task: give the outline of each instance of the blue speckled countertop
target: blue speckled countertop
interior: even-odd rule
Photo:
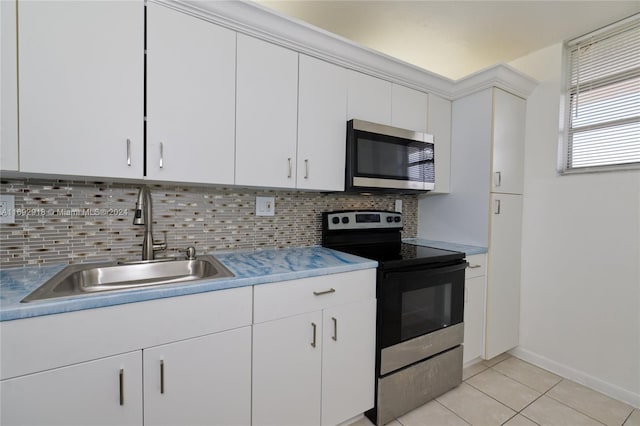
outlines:
[[[236,276],[232,278],[176,284],[117,292],[109,292],[66,298],[59,298],[27,303],[19,303],[22,299],[62,269],[65,265],[0,269],[0,321],[11,320],[108,306],[238,287],[254,285],[373,268],[377,267],[377,262],[348,254],[320,247],[299,248],[257,251],[245,251],[221,253],[212,253]]]
[[[416,245],[423,246],[431,247],[448,250],[463,252],[467,255],[471,255],[487,253],[488,249],[485,247],[475,246],[462,244],[431,240],[415,238],[410,238],[408,239],[403,239],[403,242]]]

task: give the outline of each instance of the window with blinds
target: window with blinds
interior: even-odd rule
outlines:
[[[611,169],[640,168],[640,15],[635,15],[622,22],[589,34],[567,43],[568,74],[567,78],[568,124],[565,156],[562,167],[562,172],[583,171],[601,171]]]

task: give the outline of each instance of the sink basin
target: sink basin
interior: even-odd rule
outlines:
[[[193,260],[162,259],[150,261],[77,265],[72,265],[65,268],[22,300],[23,303],[52,298],[88,295],[100,292],[121,291],[140,288],[187,282],[233,277],[232,273],[214,257],[209,255],[202,255]]]

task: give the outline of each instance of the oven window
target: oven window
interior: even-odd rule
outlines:
[[[403,341],[447,327],[452,324],[452,299],[453,287],[452,283],[447,283],[442,285],[418,289],[402,293],[400,327],[400,339]]]

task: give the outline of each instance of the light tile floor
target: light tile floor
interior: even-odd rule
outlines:
[[[611,426],[640,426],[640,410],[606,396],[569,380],[560,377],[507,354],[504,354],[493,359],[472,365],[463,371],[463,383],[456,388],[388,424],[390,426],[491,426],[495,425],[518,426],[578,426],[582,425]],[[370,426],[368,419],[364,418],[349,426]]]

